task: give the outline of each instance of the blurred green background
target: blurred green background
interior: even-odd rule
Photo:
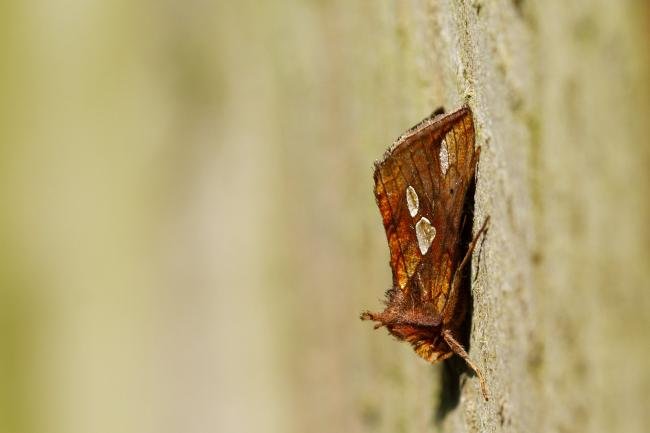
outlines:
[[[350,332],[367,334],[368,329],[357,325],[361,294],[353,292],[363,282],[379,296],[389,280],[383,236],[371,194],[371,156],[381,154],[386,140],[406,125],[394,125],[387,136],[381,107],[395,102],[400,66],[391,66],[393,73],[377,72],[384,56],[393,55],[397,45],[384,47],[389,53],[368,53],[374,37],[392,38],[393,6],[365,7],[359,2],[223,2],[77,1],[4,2],[0,11],[1,73],[0,221],[1,265],[0,427],[5,432],[121,432],[292,431],[298,417],[345,426],[355,414],[346,409],[348,378],[338,373],[349,369],[354,355],[329,356],[347,324],[356,324]],[[325,386],[316,397],[327,410],[313,414],[295,412],[302,388]],[[380,258],[376,277],[357,264],[370,254]],[[365,251],[370,242],[381,246],[374,252]],[[349,43],[351,33],[366,40]],[[373,36],[375,25],[385,27]]]
[[[372,195],[371,164],[397,135],[440,105],[461,103],[463,70],[450,66],[446,29],[463,26],[458,17],[472,12],[476,40],[495,46],[501,62],[495,68],[510,80],[507,110],[530,129],[526,141],[509,144],[532,149],[527,156],[537,171],[514,172],[515,182],[530,182],[531,206],[522,210],[533,225],[516,227],[532,250],[529,271],[542,256],[542,269],[528,272],[524,290],[536,295],[525,305],[536,311],[534,316],[565,320],[531,328],[587,329],[592,341],[604,337],[603,347],[617,348],[588,364],[554,364],[554,335],[548,336],[546,358],[528,360],[536,371],[534,395],[521,403],[494,405],[489,431],[518,430],[517,417],[535,413],[543,431],[601,431],[590,419],[596,415],[615,424],[624,416],[632,432],[648,420],[641,408],[648,402],[648,276],[648,127],[648,49],[650,14],[643,2],[621,2],[622,6],[528,2],[342,1],[68,1],[5,1],[0,7],[0,246],[0,431],[16,433],[169,432],[435,431],[431,413],[439,381],[428,365],[416,364],[405,373],[398,366],[416,361],[408,349],[358,323],[359,310],[375,307],[391,280],[384,235]],[[582,143],[593,140],[600,159],[586,161],[584,175],[552,162],[561,155],[561,143]],[[611,112],[625,133],[601,146],[598,136],[555,135],[553,122],[582,131],[605,129],[616,137],[616,126],[602,124]],[[580,41],[597,41],[585,58],[564,47],[554,26],[567,21],[575,22],[567,32]],[[496,128],[491,142],[497,150],[512,135],[498,133],[501,111],[481,110],[481,128]],[[559,227],[542,213],[551,193],[576,206],[558,216]],[[597,312],[622,325],[622,334],[599,334],[580,320],[597,320]],[[612,201],[600,204],[599,195],[573,196],[576,177],[592,187],[596,182]],[[593,272],[609,265],[617,268],[597,283],[607,289],[591,292]],[[604,393],[580,403],[579,386],[586,384]],[[579,237],[580,253],[573,253],[563,237],[563,228]],[[578,78],[546,95],[547,88],[574,72]],[[544,387],[548,377],[574,391]],[[506,172],[484,152],[493,173]],[[624,298],[619,296],[620,275],[627,275]],[[588,144],[568,156],[580,162]],[[635,373],[618,382],[615,369]],[[604,392],[618,383],[614,401]],[[612,71],[597,68],[609,63],[623,66]],[[579,333],[558,344],[572,346]],[[570,257],[572,269],[560,269]],[[585,302],[589,312],[575,313]]]

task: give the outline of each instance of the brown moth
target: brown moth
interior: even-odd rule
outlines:
[[[374,176],[376,200],[382,217],[390,251],[390,264],[393,276],[393,287],[387,291],[386,307],[382,313],[364,312],[360,318],[377,322],[375,328],[385,326],[392,335],[411,344],[418,355],[433,364],[458,354],[479,377],[484,398],[488,399],[487,385],[480,370],[471,360],[459,341],[461,328],[470,302],[468,290],[461,284],[463,268],[468,265],[479,236],[486,231],[489,216],[468,246],[461,243],[461,233],[464,220],[464,205],[469,187],[473,180],[481,148],[475,149],[475,132],[470,107],[464,107],[453,113],[429,117],[399,137],[375,166]]]

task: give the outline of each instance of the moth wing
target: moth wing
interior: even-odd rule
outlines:
[[[382,218],[389,245],[394,287],[401,289],[405,293],[412,293],[421,299],[433,302],[438,313],[442,312],[448,294],[454,263],[458,260],[454,252],[458,250],[457,246],[464,200],[474,169],[478,153],[474,148],[474,128],[471,112],[468,108],[463,108],[446,116],[426,119],[398,139],[375,168],[375,195]],[[417,211],[412,215],[414,206],[409,206],[408,187],[413,188],[417,197]]]
[[[404,165],[392,158],[387,158],[378,164],[374,173],[375,183],[375,194],[378,206],[381,214],[390,252],[390,264],[393,275],[393,286],[404,291],[408,290],[410,280],[414,275],[416,269],[422,260],[414,227],[414,223],[407,205],[405,192],[412,182],[412,174]]]

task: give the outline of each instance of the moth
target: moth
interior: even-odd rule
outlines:
[[[374,166],[375,194],[389,245],[393,285],[386,293],[385,310],[379,313],[363,312],[360,319],[376,321],[375,329],[384,326],[396,338],[410,343],[418,355],[433,364],[455,355],[463,358],[479,379],[483,395],[488,400],[488,388],[482,372],[470,358],[460,342],[460,330],[469,307],[469,289],[463,283],[463,271],[468,265],[479,238],[487,229],[489,216],[469,244],[460,241],[464,224],[472,224],[464,209],[469,187],[473,183],[481,148],[475,148],[475,133],[472,113],[469,107],[464,107],[446,116],[437,111],[399,137]]]

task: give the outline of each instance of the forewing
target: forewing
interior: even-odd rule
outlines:
[[[457,258],[461,217],[467,189],[473,175],[478,153],[474,148],[474,128],[471,112],[467,107],[446,116],[427,119],[399,138],[374,169],[375,193],[389,244],[391,265],[394,286],[411,295],[434,303],[439,314],[444,307]]]

